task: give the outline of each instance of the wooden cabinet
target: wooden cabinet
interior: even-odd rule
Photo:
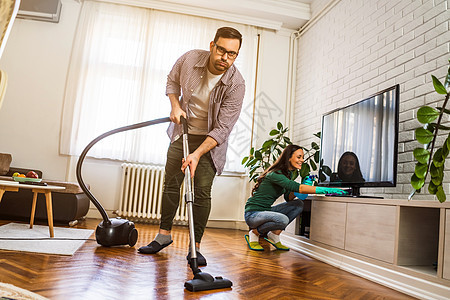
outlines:
[[[349,203],[347,205],[347,219],[345,233],[345,250],[346,250],[390,263],[394,263],[395,254],[397,210],[395,206]]]
[[[346,210],[347,206],[346,203],[322,201],[312,201],[311,216],[310,235],[311,239],[320,242],[339,248],[344,249],[345,235]]]
[[[450,201],[440,203],[436,200],[413,200],[310,196],[311,205],[310,238],[301,237],[291,246],[295,247],[306,254],[342,269],[375,281],[420,299],[450,299]]]
[[[450,209],[448,205],[429,201],[407,201],[387,199],[347,198],[317,198],[312,200],[311,219],[311,241],[318,242],[356,254],[404,268],[442,278],[450,279]]]
[[[446,209],[445,218],[445,225],[444,246],[444,253],[443,272],[443,278],[450,280],[450,209]]]

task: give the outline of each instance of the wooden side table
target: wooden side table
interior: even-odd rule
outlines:
[[[30,228],[33,228],[36,206],[38,194],[40,193],[45,195],[48,221],[50,237],[54,237],[53,220],[52,200],[51,195],[52,191],[60,190],[64,190],[66,187],[56,186],[50,186],[52,185],[43,186],[28,184],[20,184],[14,181],[8,181],[0,180],[0,202],[3,195],[6,191],[17,192],[20,188],[31,189],[33,195],[33,199],[30,220]]]

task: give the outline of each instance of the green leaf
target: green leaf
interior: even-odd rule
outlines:
[[[256,160],[252,157],[252,158],[249,159],[245,165],[245,167],[248,167],[253,166]]]
[[[443,148],[442,154],[442,158],[445,160],[449,154],[449,151],[450,153],[448,146],[447,147],[447,142],[446,140],[443,144],[442,150]]]
[[[430,143],[433,139],[434,136],[432,132],[426,129],[422,128],[417,128],[415,131],[416,138],[418,142],[422,144],[426,144]]]
[[[314,157],[314,161],[317,163],[319,163],[320,157],[320,152],[316,151],[318,152],[315,152]]]
[[[300,172],[300,176],[303,178],[309,175],[310,171],[310,168],[308,164],[302,164],[302,166]]]
[[[436,119],[437,119],[440,113],[439,111],[431,107],[427,106],[422,106],[417,112],[417,118],[419,122],[423,124],[430,123]]]
[[[274,144],[274,142],[271,138],[270,140],[266,140],[263,144],[261,148],[268,148]]]
[[[418,190],[422,188],[424,184],[425,180],[424,178],[418,178],[414,173],[411,178],[411,185],[412,185],[414,189]]]
[[[437,186],[432,182],[430,182],[428,188],[429,193],[432,194],[436,194],[437,190]]]
[[[430,167],[430,173],[431,177],[437,177],[439,172],[437,167],[433,164],[431,164]]]
[[[244,157],[241,163],[243,165],[246,163],[249,158],[247,155],[246,157]]]
[[[311,145],[312,149],[316,150],[320,150],[320,148],[318,144],[314,142],[312,142]]]
[[[431,182],[437,186],[442,185],[442,179],[439,175],[438,177],[433,177],[431,178]]]
[[[277,128],[280,130],[282,130],[283,126],[281,122],[278,122],[277,124]]]
[[[429,124],[429,126],[430,128],[427,129],[433,128],[433,130],[437,128],[443,130],[450,130],[450,127],[446,126],[440,124],[439,127],[436,123],[433,123]]]
[[[417,163],[416,165],[414,174],[419,178],[425,178],[426,173],[428,168],[428,165],[426,164]]]
[[[445,95],[447,94],[447,92],[445,88],[440,81],[436,77],[432,75],[433,83],[435,90],[437,93]]]
[[[320,139],[321,137],[321,132],[318,132],[313,135],[317,137]]]
[[[445,81],[444,85],[446,89],[450,86],[450,68],[449,66],[448,71]],[[450,64],[450,60],[449,58],[449,62]]]
[[[250,150],[250,155],[253,155],[255,150],[253,146]]]
[[[324,165],[322,166],[322,170],[326,175],[331,176],[332,172],[332,171],[328,166]]]
[[[261,160],[263,157],[260,151],[256,150],[258,151],[255,151],[254,155],[256,159],[257,159]]]
[[[415,158],[419,163],[426,164],[428,163],[430,157],[430,153],[427,149],[421,148],[416,148],[415,150],[414,148],[413,154]]]
[[[439,148],[435,153],[433,156],[433,164],[438,168],[444,165],[445,161],[445,159],[443,157],[443,149],[441,148]]]
[[[278,134],[280,132],[278,130],[274,129],[272,130],[271,130],[269,134],[270,136],[274,136]]]
[[[450,114],[450,110],[446,109],[443,109],[443,112],[447,114]],[[436,107],[436,110],[437,108],[440,112],[442,109],[442,107]]]
[[[317,166],[315,162],[312,160],[310,160],[310,164],[311,168],[315,171],[317,170]]]
[[[446,200],[446,195],[443,189],[442,185],[441,185],[437,187],[437,190],[436,195],[438,199],[440,202],[441,203],[445,202]]]

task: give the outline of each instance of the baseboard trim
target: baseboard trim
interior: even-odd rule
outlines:
[[[235,229],[247,231],[248,230],[248,226],[245,222],[245,221],[222,220],[208,220],[207,227],[214,228],[218,228]]]
[[[338,268],[362,277],[414,297],[421,299],[436,299],[443,300],[450,299],[450,287],[440,284],[432,282],[374,264],[362,260],[329,250],[292,235],[284,234],[282,237],[283,243],[292,249]]]

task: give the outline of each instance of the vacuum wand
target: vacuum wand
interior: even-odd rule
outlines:
[[[187,207],[189,229],[191,258],[190,265],[194,275],[194,279],[185,282],[185,288],[192,292],[216,289],[230,288],[232,285],[231,281],[220,276],[214,277],[207,273],[201,271],[198,267],[198,260],[196,252],[193,213],[193,209],[194,195],[190,167],[188,166],[185,170],[185,177],[184,181],[186,190],[185,199]],[[188,132],[188,126],[186,120],[182,115],[180,119],[183,129],[183,154],[185,161],[189,155]]]
[[[188,166],[185,170],[185,175],[184,182],[186,190],[185,199],[186,204],[187,208],[189,227],[190,240],[191,264],[191,268],[195,274],[201,271],[198,268],[198,263],[196,251],[195,239],[193,211],[193,203],[194,199],[193,190],[193,180],[191,177],[190,167]],[[190,153],[189,149],[188,138],[188,128],[186,119],[182,116],[180,121],[181,121],[183,128],[183,156],[185,160]]]

